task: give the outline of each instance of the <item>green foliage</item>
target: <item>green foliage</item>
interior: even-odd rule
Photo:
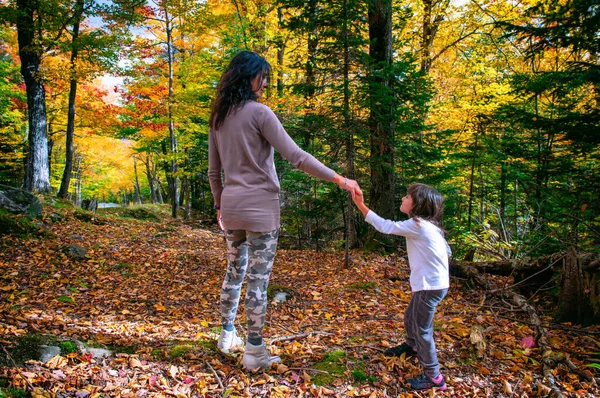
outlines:
[[[358,382],[363,382],[367,381],[372,382],[376,382],[377,380],[375,377],[366,375],[363,370],[353,370],[352,373],[353,378]]]
[[[354,290],[368,290],[377,289],[378,287],[376,282],[372,281],[373,282],[356,282],[351,284],[347,286],[347,289]]]
[[[0,184],[12,186],[18,186],[22,183],[26,116],[24,112],[25,96],[23,87],[19,87],[21,80],[19,66],[6,51],[4,45],[0,50]],[[0,39],[6,43],[14,42],[14,33],[4,25],[0,25]]]
[[[74,303],[75,301],[73,297],[72,296],[62,295],[60,296],[59,296],[58,300],[65,303]]]
[[[586,366],[598,369],[600,369],[600,364],[598,363],[589,363],[591,364],[586,364]]]
[[[18,365],[21,365],[29,360],[38,360],[40,347],[41,345],[56,344],[56,339],[54,336],[37,334],[28,334],[15,338],[7,348],[7,350],[10,355],[10,360],[3,351],[0,351],[0,366],[13,366],[12,360]]]
[[[346,369],[344,361],[346,354],[343,350],[334,350],[324,354],[322,360],[314,364],[314,368],[326,372],[324,373],[319,373],[313,378],[313,382],[317,385],[325,385],[330,384],[337,378],[343,375]]]
[[[19,389],[17,388],[9,387],[4,389],[0,389],[0,398],[27,398],[31,397],[31,394],[25,390]]]
[[[78,347],[76,343],[72,341],[63,341],[59,343],[59,346],[61,350],[61,355],[65,356],[71,353],[75,353],[78,352]]]
[[[170,217],[170,209],[168,205],[148,204],[144,204],[145,205],[128,206],[98,209],[98,214],[109,217],[111,216],[116,217],[120,217],[131,218],[143,221],[156,221]]]
[[[168,354],[170,358],[178,358],[183,356],[193,351],[194,350],[194,346],[189,344],[182,344],[180,345],[176,345],[171,348]]]
[[[40,228],[33,223],[31,219],[23,215],[10,213],[0,208],[0,236],[12,234],[13,235],[23,237],[40,234]]]

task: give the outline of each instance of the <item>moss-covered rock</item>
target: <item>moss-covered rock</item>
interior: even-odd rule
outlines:
[[[16,188],[3,185],[0,185],[0,208],[1,208],[11,213],[25,215],[30,218],[38,218],[42,215],[43,207],[41,201],[34,195],[26,191]]]

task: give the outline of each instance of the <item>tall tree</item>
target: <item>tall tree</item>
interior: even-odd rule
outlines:
[[[174,93],[173,89],[174,71],[174,67],[173,28],[173,23],[174,19],[171,14],[167,6],[167,2],[162,2],[162,8],[164,19],[166,38],[166,47],[168,66],[168,88],[167,111],[169,135],[170,151],[171,158],[170,163],[170,189],[172,217],[177,218],[179,210],[180,199],[179,180],[179,176],[178,171],[179,167],[177,158],[178,146],[173,117],[173,111]]]
[[[369,112],[371,176],[370,203],[373,209],[383,217],[393,218],[395,210],[394,163],[394,121],[395,111],[393,79],[391,72],[393,60],[392,21],[392,0],[370,0],[368,12],[369,36],[370,77],[369,82]]]
[[[72,34],[72,44],[70,62],[70,87],[69,92],[67,126],[66,133],[65,166],[58,195],[61,198],[67,198],[69,189],[73,164],[73,141],[75,126],[75,104],[77,88],[77,63],[79,51],[79,34],[80,26],[84,11],[84,6],[85,0],[77,0],[75,6],[73,17]]]
[[[27,96],[29,128],[28,137],[28,154],[24,189],[35,192],[50,192],[47,126],[45,91],[40,68],[43,51],[40,45],[40,31],[42,30],[40,14],[43,15],[40,9],[40,1],[17,0],[17,13],[16,22],[18,34],[19,54],[21,61],[21,73],[25,83]]]

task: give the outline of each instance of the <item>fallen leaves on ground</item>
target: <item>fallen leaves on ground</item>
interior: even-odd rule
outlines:
[[[3,366],[0,374],[12,387],[30,390],[33,397],[215,397],[220,396],[309,397],[331,396],[342,397],[533,397],[548,394],[541,372],[540,357],[524,314],[513,312],[505,302],[492,300],[463,280],[453,279],[451,290],[439,307],[433,324],[439,358],[449,388],[444,392],[410,392],[403,379],[417,375],[421,370],[417,360],[383,356],[383,350],[404,341],[403,313],[410,299],[407,263],[399,259],[391,270],[386,256],[354,252],[352,265],[345,270],[343,251],[278,250],[271,282],[271,291],[287,292],[287,301],[269,303],[265,338],[284,363],[260,373],[242,372],[241,354],[223,355],[214,348],[220,327],[219,293],[226,266],[224,237],[215,230],[203,229],[172,220],[163,223],[105,216],[84,222],[73,216],[74,210],[62,210],[62,221],[45,223],[46,232],[42,236],[25,238],[1,237],[0,333],[2,345],[9,349],[17,337],[33,333],[45,334],[111,349],[114,355],[98,360],[83,351],[55,357],[47,362],[29,361],[22,366]],[[567,354],[577,366],[598,376],[598,327],[583,329],[567,325],[550,325],[551,319],[545,318],[554,352]],[[589,397],[600,395],[596,382],[588,383],[564,367],[554,368],[554,376],[566,396]],[[335,350],[343,353],[336,361],[340,371],[322,370],[323,358]],[[74,243],[88,250],[84,260],[73,260],[67,248]],[[244,331],[243,299],[238,316],[238,330]],[[385,276],[393,271],[395,282]],[[471,342],[477,330],[477,344]]]

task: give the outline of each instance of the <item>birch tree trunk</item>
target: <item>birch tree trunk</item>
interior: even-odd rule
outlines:
[[[24,188],[31,192],[50,192],[50,188],[48,153],[47,121],[44,85],[40,78],[41,55],[36,50],[36,24],[34,17],[37,13],[37,2],[25,0],[17,0],[17,26],[19,53],[21,64],[21,73],[25,82],[27,99],[29,132],[28,137],[28,153]]]
[[[173,61],[172,24],[171,25],[170,15],[165,7],[165,23],[167,38],[167,42],[168,68],[169,72],[168,81],[168,123],[170,143],[170,154],[171,158],[170,163],[171,182],[170,190],[172,213],[172,218],[177,218],[179,207],[179,182],[177,158],[178,145],[174,127],[173,114]]]

